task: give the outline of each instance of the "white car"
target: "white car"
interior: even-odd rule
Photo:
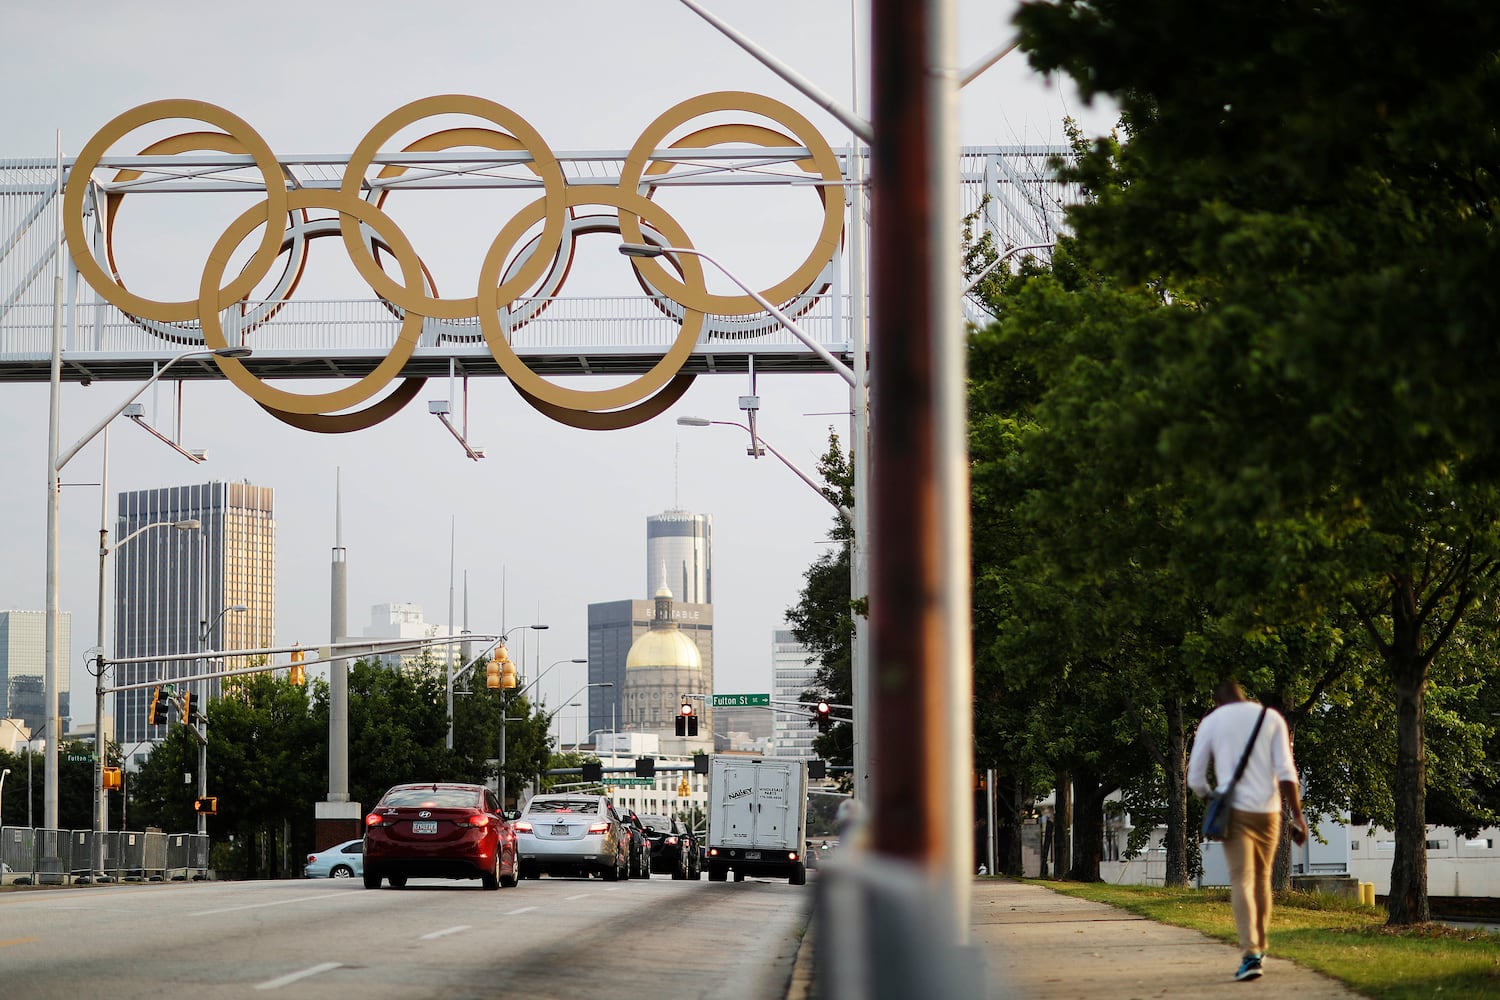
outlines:
[[[340,843],[321,852],[308,854],[304,875],[310,878],[357,878],[363,875],[363,838]]]
[[[513,825],[517,834],[521,878],[538,878],[541,874],[587,876],[597,873],[607,881],[615,881],[629,876],[628,842],[607,796],[583,794],[541,794],[533,797]]]

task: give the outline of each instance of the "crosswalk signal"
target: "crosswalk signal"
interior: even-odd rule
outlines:
[[[655,766],[656,762],[654,757],[638,757],[635,761],[635,776],[641,778],[654,778],[655,774]]]
[[[591,760],[582,762],[582,780],[586,782],[601,782],[603,775],[603,771],[602,762],[597,760]]]
[[[217,796],[203,796],[194,799],[194,813],[202,815],[216,815],[218,811],[217,806]]]
[[[831,707],[829,703],[825,701],[821,701],[816,705],[815,715],[817,727],[820,733],[829,733],[832,724],[831,713]]]
[[[680,737],[698,735],[698,721],[691,703],[685,700],[681,706],[676,721],[676,735]]]
[[[123,785],[121,768],[107,766],[103,768],[102,777],[102,787],[106,790],[121,790]]]
[[[305,652],[300,649],[294,649],[290,655],[289,683],[295,686],[305,686],[306,680],[305,667],[303,663]]]
[[[159,686],[154,688],[149,708],[148,723],[154,726],[168,724],[168,706],[166,701],[163,697],[163,689]]]

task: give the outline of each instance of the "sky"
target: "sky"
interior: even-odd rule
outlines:
[[[587,652],[587,604],[650,597],[645,557],[645,518],[676,507],[713,516],[716,688],[721,694],[770,691],[771,636],[797,598],[807,567],[827,549],[833,508],[770,455],[752,460],[741,431],[677,426],[680,414],[739,421],[737,398],[751,391],[745,375],[703,376],[669,412],[638,428],[597,433],[557,425],[525,405],[503,379],[476,379],[469,388],[468,436],[488,457],[471,462],[423,403],[450,396],[445,380],[430,380],[420,399],[375,429],[327,436],[286,428],[226,382],[187,385],[181,443],[209,451],[208,462],[194,466],[140,431],[117,422],[110,435],[109,492],[241,479],[275,490],[277,641],[313,645],[327,640],[336,479],[341,483],[351,632],[364,632],[373,604],[420,604],[428,622],[486,632],[543,622],[547,631],[518,633],[511,645],[531,674]],[[778,98],[808,116],[836,149],[850,141],[844,127],[676,0],[570,0],[566,3],[350,2],[229,4],[65,2],[9,6],[0,54],[0,159],[74,154],[113,116],[152,99],[191,98],[218,104],[248,121],[279,154],[348,153],[375,122],[409,100],[444,93],[479,95],[512,108],[559,150],[625,149],[654,117],[687,97],[714,90],[747,90]],[[44,609],[48,386],[1,384],[0,609]],[[706,0],[704,5],[847,106],[856,104],[854,81],[865,64],[865,5],[842,0]],[[1065,115],[1100,133],[1112,125],[1104,109],[1085,107],[1066,85],[1034,73],[1015,52],[963,90],[959,138],[964,145],[1062,144]],[[60,608],[72,615],[71,681],[74,723],[92,721],[92,681],[82,665],[95,636],[102,447],[96,438],[63,471]],[[832,432],[848,441],[848,390],[836,374],[760,377],[760,436],[795,465],[812,474]],[[720,223],[693,231],[694,242],[750,279],[783,266],[790,252],[765,228],[746,235]],[[957,0],[959,65],[968,65],[1010,38],[1011,1]],[[131,391],[124,382],[63,387],[61,443],[74,442]],[[197,266],[177,268],[165,252],[129,264],[137,288],[196,288]],[[556,708],[586,682],[586,667],[562,662],[539,685],[540,696]],[[170,434],[172,390],[162,387],[142,396],[148,415]],[[563,709],[559,736],[572,743],[580,709]],[[183,233],[188,257],[202,233]]]

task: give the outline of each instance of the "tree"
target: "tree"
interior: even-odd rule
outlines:
[[[853,704],[852,655],[855,615],[866,615],[866,598],[851,599],[850,550],[852,526],[842,513],[836,515],[828,537],[838,544],[834,550],[823,553],[805,574],[805,584],[796,603],[786,613],[794,637],[809,650],[809,660],[817,664],[813,687],[803,692],[800,700],[807,702],[823,700],[838,704]],[[844,454],[838,436],[830,430],[828,451],[819,459],[818,472],[826,486],[823,492],[832,502],[853,510],[853,459]],[[852,726],[838,721],[828,733],[814,739],[814,747],[820,757],[836,765],[852,765]],[[850,781],[845,771],[839,782],[847,791]]]
[[[1425,849],[1427,697],[1435,666],[1471,611],[1491,605],[1500,553],[1494,381],[1486,375],[1497,359],[1495,271],[1500,255],[1494,231],[1500,140],[1491,111],[1499,97],[1500,12],[1475,0],[1440,1],[1415,25],[1390,3],[1334,2],[1316,8],[1230,0],[1207,21],[1193,4],[1059,1],[1024,6],[1018,17],[1035,68],[1068,71],[1088,95],[1109,94],[1119,101],[1133,130],[1118,158],[1101,146],[1074,175],[1100,195],[1069,215],[1092,266],[1123,284],[1173,289],[1155,330],[1126,329],[1118,357],[1125,386],[1081,414],[1112,419],[1090,430],[1096,456],[1135,460],[1138,470],[1110,483],[1172,482],[1197,501],[1167,558],[1187,579],[1209,587],[1226,619],[1248,630],[1311,626],[1330,613],[1351,615],[1389,678],[1397,716],[1391,922],[1427,920]],[[1232,576],[1204,557],[1216,550],[1233,554]]]

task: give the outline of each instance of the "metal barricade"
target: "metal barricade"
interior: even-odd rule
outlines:
[[[202,880],[208,877],[210,837],[198,833],[167,834],[156,831],[112,831],[102,835],[90,830],[57,831],[39,828],[0,826],[0,884],[81,884],[118,881]]]

